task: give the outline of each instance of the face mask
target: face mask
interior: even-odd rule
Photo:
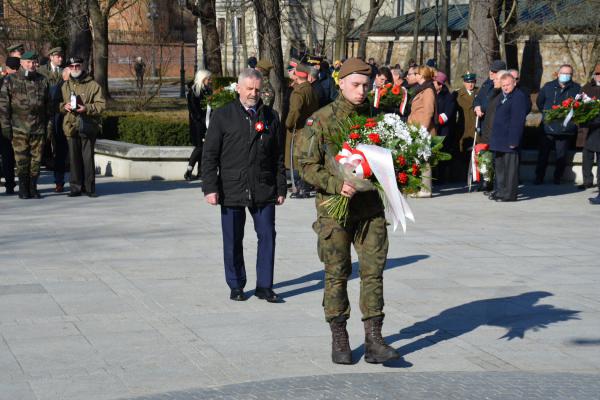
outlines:
[[[559,74],[559,82],[565,84],[563,83],[568,83],[571,79],[571,75],[569,74]]]

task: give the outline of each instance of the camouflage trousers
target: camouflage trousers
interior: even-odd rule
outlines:
[[[29,135],[15,132],[13,134],[12,143],[14,151],[17,171],[17,176],[28,176],[35,177],[39,175],[42,158],[44,143],[44,135]]]
[[[320,260],[324,263],[325,277],[323,305],[327,323],[337,317],[350,318],[350,305],[347,292],[347,283],[352,274],[351,251],[350,246],[353,244],[359,258],[360,296],[359,302],[363,320],[383,315],[383,272],[386,261],[388,249],[388,237],[385,217],[381,215],[367,219],[356,221],[349,220],[346,227],[340,226],[335,220],[325,217],[321,217],[313,224],[313,228],[318,235],[318,252]]]

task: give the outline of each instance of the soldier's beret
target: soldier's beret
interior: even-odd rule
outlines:
[[[18,57],[7,57],[6,60],[6,66],[14,70],[18,70],[20,67],[20,58]]]
[[[64,54],[62,47],[58,46],[60,47],[55,47],[49,50],[48,55],[60,54]]]
[[[310,73],[310,68],[312,68],[312,66],[302,63],[301,63],[297,65],[295,74],[300,77],[303,78],[307,78],[309,73]]]
[[[467,71],[462,77],[464,82],[476,82],[476,74]]]
[[[21,60],[36,60],[38,59],[38,55],[36,52],[32,51],[28,51],[24,53],[23,53],[21,57]]]
[[[70,57],[68,61],[68,65],[72,65],[83,64],[83,59],[80,57]]]
[[[362,60],[357,58],[350,58],[345,62],[340,69],[339,75],[339,79],[342,79],[349,75],[354,74],[358,74],[363,75],[370,76],[372,72],[371,66],[366,63]]]
[[[16,44],[7,48],[7,50],[10,54],[10,52],[18,50],[19,51],[24,52],[24,45],[22,44]]]
[[[494,60],[491,65],[490,67],[490,71],[493,72],[497,72],[503,70],[505,70],[507,66],[506,67],[506,62],[505,62],[502,60]]]
[[[269,61],[265,59],[260,59],[255,67],[263,69],[264,71],[269,72],[273,67],[272,63]]]

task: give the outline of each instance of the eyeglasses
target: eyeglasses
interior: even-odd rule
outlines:
[[[600,72],[594,72],[594,75],[600,75]]]

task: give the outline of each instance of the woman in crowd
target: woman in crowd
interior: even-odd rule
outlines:
[[[212,93],[211,86],[211,72],[204,70],[198,70],[195,75],[194,81],[188,84],[187,102],[189,113],[189,120],[190,138],[194,148],[189,160],[187,169],[183,177],[187,180],[192,180],[192,172],[196,163],[198,163],[198,169],[197,176],[200,176],[202,152],[204,139],[207,129],[207,113],[206,98]]]

